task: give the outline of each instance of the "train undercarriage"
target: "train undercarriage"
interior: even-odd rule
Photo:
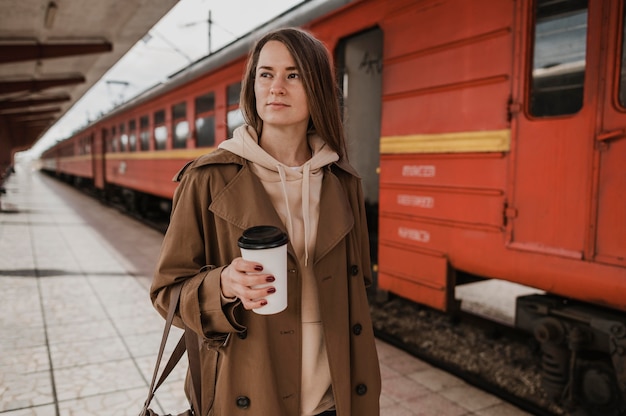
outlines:
[[[571,409],[573,415],[598,415],[617,416],[626,414],[626,326],[623,321],[623,317],[612,311],[550,295],[529,295],[518,298],[516,310],[516,327],[533,334],[541,346],[542,387],[552,400],[562,404],[564,408]]]

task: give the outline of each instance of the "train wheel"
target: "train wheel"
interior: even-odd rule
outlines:
[[[591,360],[581,359],[577,367],[580,383],[579,397],[581,401],[580,405],[591,415],[621,416],[626,415],[626,403],[620,391],[612,364],[602,360]]]

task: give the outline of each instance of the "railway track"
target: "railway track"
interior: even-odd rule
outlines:
[[[569,414],[565,410],[551,403],[541,388],[541,376],[539,372],[538,345],[532,339],[510,327],[463,312],[451,316],[398,297],[395,297],[385,302],[371,301],[372,319],[376,336],[385,341],[432,365],[442,369],[474,386],[492,394],[534,415],[545,416],[560,416]]]

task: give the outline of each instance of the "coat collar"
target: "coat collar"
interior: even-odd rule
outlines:
[[[242,166],[247,163],[245,159],[229,151],[222,149],[218,149],[202,156],[189,165],[190,168],[196,168],[212,164],[223,164],[234,163]],[[345,158],[341,158],[340,160],[332,164],[349,174],[356,177],[360,177],[356,170],[347,162]]]
[[[227,152],[241,161],[242,168],[220,193],[215,195],[209,209],[217,216],[243,230],[256,225],[273,225],[286,232],[285,228],[281,221],[260,181],[248,166],[248,162],[231,153]],[[350,205],[339,180],[328,168],[324,175],[320,200],[319,214],[320,218],[317,233],[314,262],[318,261],[346,236],[354,225],[354,219],[351,213]],[[221,162],[207,162],[197,166]],[[290,244],[289,250],[293,254],[293,249]],[[225,159],[232,159],[230,155]],[[351,169],[351,165],[345,164]]]

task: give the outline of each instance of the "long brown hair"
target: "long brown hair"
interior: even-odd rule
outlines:
[[[266,43],[273,40],[283,43],[291,54],[302,78],[310,113],[309,128],[309,133],[315,133],[321,137],[330,148],[336,152],[340,158],[345,157],[345,140],[339,104],[338,90],[329,54],[324,44],[309,33],[299,28],[282,28],[268,33],[259,39],[251,50],[248,58],[246,70],[243,78],[240,99],[240,106],[245,122],[254,128],[260,137],[264,123],[257,113],[254,85],[258,61],[261,50]]]

